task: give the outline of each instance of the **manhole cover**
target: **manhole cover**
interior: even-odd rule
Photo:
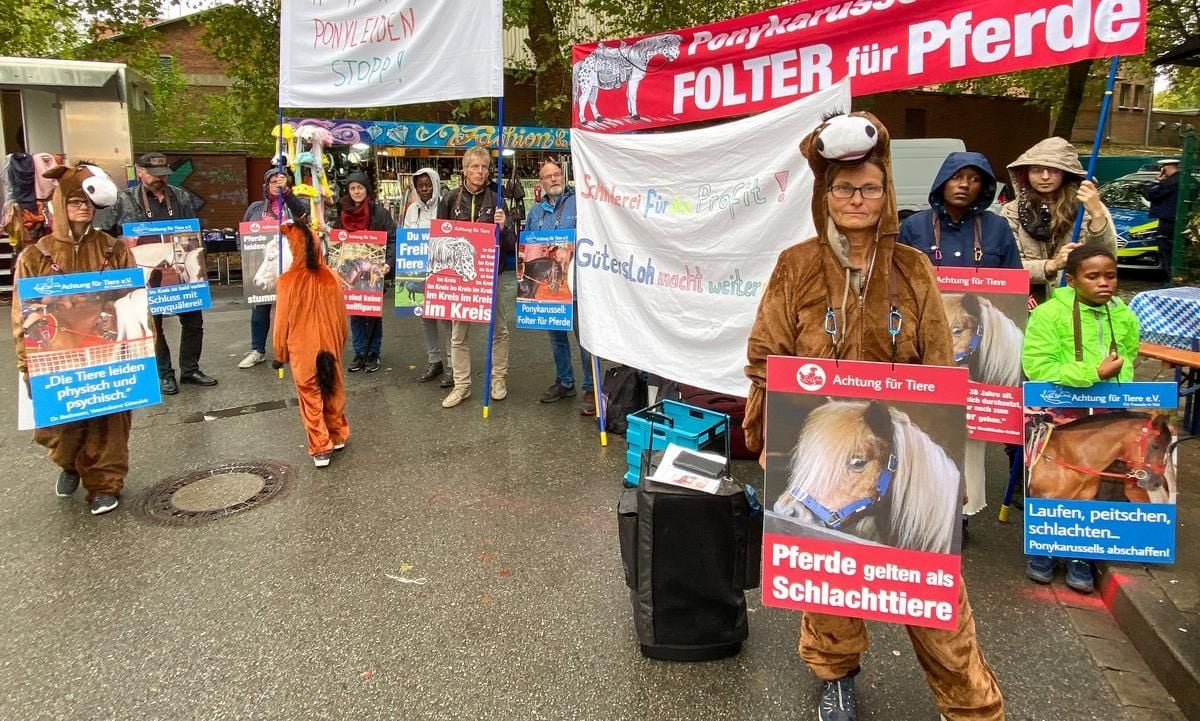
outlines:
[[[222,518],[265,503],[281,491],[291,471],[284,463],[265,461],[248,461],[231,463],[191,472],[163,480],[150,489],[140,504],[143,513],[152,520],[169,524],[190,525]]]

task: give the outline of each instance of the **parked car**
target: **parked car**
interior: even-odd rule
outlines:
[[[1113,218],[1117,239],[1118,268],[1131,268],[1154,269],[1163,266],[1159,255],[1156,235],[1158,220],[1149,215],[1150,204],[1141,193],[1158,178],[1158,171],[1138,171],[1105,183],[1099,190],[1102,202],[1108,207]]]

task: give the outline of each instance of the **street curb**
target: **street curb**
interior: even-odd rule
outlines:
[[[1115,563],[1098,563],[1099,586],[1103,600],[1119,625],[1155,675],[1172,696],[1179,709],[1189,721],[1200,721],[1200,628],[1189,628],[1188,621],[1145,570],[1135,565]]]

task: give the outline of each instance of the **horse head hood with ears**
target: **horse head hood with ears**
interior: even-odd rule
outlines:
[[[879,222],[879,237],[898,235],[899,227],[890,151],[890,136],[885,126],[872,114],[865,112],[857,112],[849,114],[837,114],[829,117],[801,141],[800,148],[814,174],[812,202],[812,215],[820,242],[827,242],[831,224],[826,203],[828,171],[835,166],[850,167],[866,162],[874,163],[884,169],[885,206]]]
[[[106,173],[100,168],[83,161],[73,166],[57,166],[45,171],[44,177],[58,181],[58,185],[52,197],[51,202],[53,215],[57,222],[54,223],[54,235],[62,239],[71,240],[71,232],[67,217],[67,200],[74,198],[83,198],[88,200],[97,208],[108,207],[116,202],[118,193],[117,187]]]
[[[306,224],[287,220],[281,226],[281,231],[287,238],[292,261],[288,271],[306,269],[315,271],[324,265],[324,258],[319,242]]]

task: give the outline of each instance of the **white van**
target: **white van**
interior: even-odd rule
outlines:
[[[923,139],[892,139],[891,144],[893,180],[897,196],[897,210],[901,220],[914,213],[929,207],[928,197],[933,183],[946,157],[953,152],[966,150],[965,144],[961,139],[938,138]]]

